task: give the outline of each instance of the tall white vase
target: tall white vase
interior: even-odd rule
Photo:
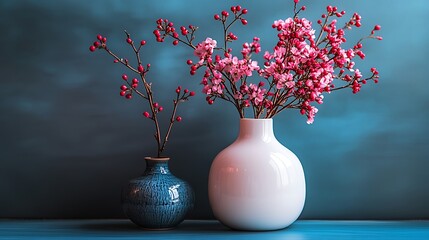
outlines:
[[[261,231],[282,229],[293,223],[301,214],[305,200],[305,179],[302,166],[295,154],[278,142],[273,133],[273,119],[240,119],[240,130],[238,138],[229,146],[218,154],[211,165],[208,190],[210,203],[215,217],[226,226],[239,230]]]

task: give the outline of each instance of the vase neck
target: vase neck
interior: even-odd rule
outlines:
[[[146,157],[148,158],[145,158],[146,163],[146,167],[145,174],[170,174],[170,171],[168,165],[169,158],[152,158]]]
[[[253,119],[244,118],[240,119],[240,124],[239,139],[253,139],[257,140],[268,141],[275,138],[273,131],[273,123],[272,119]]]

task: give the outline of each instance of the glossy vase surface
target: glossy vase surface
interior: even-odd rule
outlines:
[[[210,203],[215,217],[225,225],[233,229],[255,231],[262,231],[282,229],[293,223],[300,215],[304,205],[306,192],[304,172],[301,163],[295,154],[278,142],[273,132],[273,119],[240,119],[240,129],[238,138],[229,146],[218,154],[214,160],[210,169],[208,190]]]
[[[143,175],[130,181],[122,190],[122,207],[124,212],[131,221],[140,226],[147,229],[158,230],[170,229],[175,227],[183,221],[187,213],[193,208],[194,200],[194,192],[187,182],[178,178],[171,173],[168,166],[169,158],[150,158],[145,158],[146,164],[146,169]]]

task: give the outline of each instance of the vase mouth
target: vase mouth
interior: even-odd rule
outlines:
[[[260,119],[250,118],[240,118],[240,121],[255,121],[255,122],[259,121],[263,122],[261,121],[271,121],[274,119],[270,118],[264,118]]]
[[[167,161],[171,159],[168,157],[145,157],[145,160],[158,161]]]

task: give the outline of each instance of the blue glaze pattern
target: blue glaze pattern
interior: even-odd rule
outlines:
[[[151,229],[164,229],[173,228],[182,222],[189,211],[193,208],[194,200],[194,192],[187,182],[178,178],[171,174],[168,165],[168,158],[159,159],[153,158],[146,158],[146,169],[142,176],[132,180],[122,189],[122,207],[124,212],[131,221],[144,228]]]

